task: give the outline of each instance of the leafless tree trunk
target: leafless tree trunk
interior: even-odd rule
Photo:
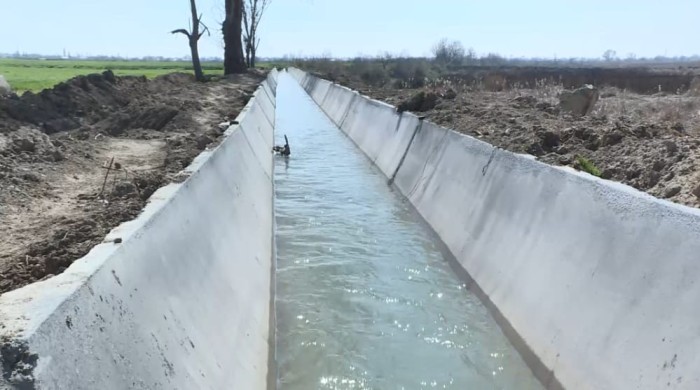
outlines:
[[[246,49],[246,60],[249,67],[255,67],[256,55],[258,47],[259,47],[260,39],[257,35],[257,31],[265,10],[272,0],[245,0],[243,21],[244,23],[243,39]]]
[[[246,65],[243,53],[242,29],[243,13],[244,13],[243,0],[225,0],[225,8],[226,16],[222,26],[222,30],[224,39],[224,74],[242,73],[246,71]]]
[[[198,42],[205,32],[209,35],[209,28],[201,21],[202,15],[198,15],[195,0],[190,0],[191,9],[192,25],[191,33],[184,29],[178,29],[171,32],[172,34],[181,33],[187,36],[188,38],[195,75],[197,81],[205,81],[205,77],[202,69],[198,51]],[[200,25],[204,28],[200,33]]]

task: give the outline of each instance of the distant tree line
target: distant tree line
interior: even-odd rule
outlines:
[[[639,57],[632,53],[627,54],[626,58],[619,58],[614,50],[606,50],[600,58],[509,58],[496,53],[489,53],[478,55],[472,48],[466,49],[462,42],[445,39],[440,39],[432,48],[432,58],[411,57],[384,52],[374,56],[368,56],[364,55],[353,58],[335,58],[329,53],[325,53],[319,56],[303,56],[287,55],[280,58],[268,58],[267,61],[283,64],[289,63],[318,65],[322,64],[346,62],[350,64],[350,68],[358,70],[368,79],[377,80],[383,80],[382,73],[387,70],[390,76],[397,73],[403,74],[410,68],[420,64],[420,69],[415,69],[413,73],[418,76],[424,73],[428,73],[427,67],[431,67],[446,70],[456,70],[462,67],[479,66],[491,67],[496,66],[529,67],[587,67],[677,65],[700,66],[700,55],[671,57],[664,56],[648,57]],[[381,66],[372,67],[375,63]]]
[[[295,66],[319,73],[323,76],[334,81],[344,82],[343,78],[358,78],[368,85],[380,87],[390,85],[397,88],[419,88],[431,82],[470,68],[475,72],[480,68],[506,67],[575,68],[634,67],[659,66],[681,71],[684,64],[687,68],[700,67],[700,56],[640,58],[630,53],[625,59],[619,59],[615,51],[608,50],[599,58],[574,58],[562,59],[540,58],[508,58],[495,53],[478,54],[472,49],[468,49],[459,41],[441,39],[432,48],[432,56],[428,58],[411,57],[384,52],[374,56],[360,56],[353,58],[334,58],[329,52],[319,56],[299,56],[289,55],[279,58],[267,60],[277,66]]]

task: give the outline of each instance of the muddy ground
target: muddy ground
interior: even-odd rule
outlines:
[[[534,155],[541,161],[555,165],[567,165],[581,170],[581,158],[592,162],[604,178],[624,183],[657,197],[693,207],[700,207],[700,94],[697,87],[681,94],[660,93],[652,94],[639,94],[607,86],[600,86],[600,98],[591,114],[582,118],[576,118],[558,110],[558,94],[564,90],[563,84],[542,83],[532,88],[507,88],[502,91],[488,91],[482,85],[453,83],[446,81],[417,89],[400,89],[389,87],[371,87],[348,75],[341,80],[344,84],[365,94],[396,106],[405,106],[421,92],[425,97],[422,107],[414,107],[413,111],[423,112],[430,121],[475,137],[507,150]]]
[[[205,83],[196,83],[189,74],[171,74],[150,80],[140,77],[115,77],[110,71],[100,75],[81,76],[37,94],[0,98],[0,238],[0,294],[61,272],[101,241],[112,228],[138,215],[153,192],[169,182],[183,179],[177,174],[203,150],[216,145],[222,134],[219,123],[236,118],[264,77],[263,73],[252,73]]]

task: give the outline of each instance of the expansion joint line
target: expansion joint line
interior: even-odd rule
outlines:
[[[350,113],[353,108],[353,104],[355,100],[359,95],[360,94],[355,93],[351,99],[349,105],[348,103],[348,108],[343,114],[340,120],[340,121],[341,122],[336,125],[342,130],[346,120],[348,117]]]

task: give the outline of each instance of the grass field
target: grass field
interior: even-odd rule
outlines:
[[[103,61],[81,60],[52,60],[24,59],[0,59],[0,75],[4,76],[16,92],[31,91],[39,91],[53,86],[63,81],[79,75],[94,73],[100,73],[106,70],[111,70],[117,75],[132,75],[145,76],[150,78],[160,75],[175,72],[185,72],[192,73],[190,62],[180,61],[165,61],[161,62],[139,61]],[[223,74],[223,63],[205,62],[203,67],[206,74]]]

